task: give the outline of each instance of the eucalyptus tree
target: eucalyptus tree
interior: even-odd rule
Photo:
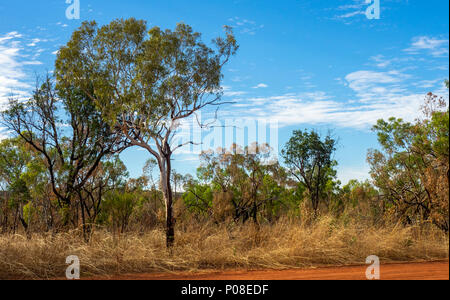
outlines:
[[[226,27],[226,37],[215,38],[211,47],[202,42],[200,34],[193,31],[190,26],[179,23],[174,31],[154,27],[148,30],[146,22],[132,18],[125,20],[116,20],[107,25],[100,27],[94,22],[86,22],[73,34],[71,39],[59,52],[56,64],[56,74],[60,84],[74,84],[87,94],[113,128],[120,129],[123,135],[134,145],[146,149],[157,161],[160,172],[160,180],[166,208],[166,226],[167,246],[172,247],[174,240],[173,193],[171,187],[172,154],[178,149],[194,141],[174,145],[174,140],[181,121],[194,115],[207,106],[218,106],[223,103],[221,86],[222,68],[236,52],[238,46],[230,28]]]
[[[319,205],[325,191],[330,180],[336,175],[336,171],[332,168],[337,164],[331,157],[336,149],[336,141],[329,135],[322,139],[320,135],[314,131],[309,132],[307,131],[296,130],[282,151],[282,156],[292,175],[299,183],[303,184],[308,191],[313,209],[317,216]]]
[[[70,222],[69,217],[75,205],[80,207],[85,237],[88,240],[88,235],[85,214],[87,208],[83,190],[97,170],[102,160],[127,148],[128,144],[121,134],[112,130],[108,124],[104,122],[101,114],[82,90],[70,85],[60,85],[56,88],[52,79],[48,75],[42,85],[36,89],[31,98],[26,101],[10,100],[7,110],[2,113],[2,122],[7,129],[19,137],[35,152],[42,158],[48,172],[51,189],[58,201],[58,205],[62,210],[67,212],[65,223]],[[78,215],[72,219],[75,226],[78,219]]]

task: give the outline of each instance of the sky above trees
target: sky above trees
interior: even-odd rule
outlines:
[[[233,118],[274,119],[278,121],[280,150],[289,139],[294,129],[315,128],[324,133],[331,129],[339,141],[335,159],[339,162],[338,177],[345,182],[352,178],[363,179],[368,177],[367,149],[377,147],[377,136],[369,130],[379,118],[400,117],[412,122],[417,117],[426,94],[431,91],[439,95],[449,95],[442,82],[448,77],[449,34],[448,1],[420,1],[380,0],[381,15],[379,20],[366,18],[365,12],[368,5],[364,0],[320,1],[170,1],[131,1],[84,0],[80,2],[80,20],[70,20],[65,17],[68,5],[64,0],[51,1],[1,2],[0,10],[0,108],[10,95],[25,98],[35,86],[36,74],[44,76],[47,71],[52,72],[59,47],[67,43],[71,34],[85,20],[95,20],[102,25],[114,19],[133,17],[146,20],[150,26],[174,29],[178,22],[184,22],[203,34],[203,40],[207,42],[221,34],[223,25],[232,26],[241,49],[224,70],[224,100],[231,102],[220,109],[219,119]],[[125,151],[122,156],[132,176],[140,176],[147,153],[138,149]],[[174,167],[179,173],[194,173],[199,161],[196,154],[185,151],[176,156]],[[0,130],[0,138],[8,133]]]

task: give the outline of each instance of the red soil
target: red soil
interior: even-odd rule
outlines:
[[[325,280],[366,280],[366,270],[368,266],[352,266],[348,267],[336,267],[312,269],[305,270],[301,269],[286,270],[244,271],[214,272],[190,273],[132,274],[108,277],[91,278],[90,280],[227,280]],[[449,280],[449,261],[445,262],[419,263],[393,264],[382,265],[380,271],[382,280]]]

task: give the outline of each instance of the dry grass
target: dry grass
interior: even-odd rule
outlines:
[[[449,253],[449,237],[434,228],[423,229],[393,225],[385,228],[375,228],[353,224],[338,224],[332,218],[324,217],[313,225],[297,224],[285,221],[272,226],[262,226],[258,229],[251,225],[233,228],[229,228],[211,225],[193,225],[177,231],[177,242],[171,254],[166,251],[164,231],[157,230],[143,234],[131,233],[118,238],[107,232],[97,231],[89,244],[85,244],[77,232],[54,235],[34,235],[31,240],[22,235],[8,236],[0,236],[0,279],[38,279],[63,278],[67,267],[65,260],[68,255],[77,255],[81,261],[82,276],[161,272],[238,269],[278,269],[363,264],[368,255],[378,255],[384,263],[389,262],[426,261],[448,259]]]

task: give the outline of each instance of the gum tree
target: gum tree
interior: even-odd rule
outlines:
[[[333,168],[338,164],[331,158],[336,148],[336,141],[329,135],[322,139],[319,134],[313,131],[309,132],[306,131],[296,130],[291,138],[282,151],[282,155],[286,164],[290,170],[292,175],[299,183],[303,184],[308,191],[315,214],[317,216],[320,201],[324,198],[324,193],[329,182],[335,177],[336,172]]]
[[[192,141],[179,145],[173,144],[179,124],[184,119],[194,116],[196,112],[208,106],[217,106],[223,103],[221,99],[222,94],[221,83],[223,67],[236,52],[238,47],[230,28],[226,27],[226,37],[214,39],[212,48],[203,43],[200,34],[193,31],[188,25],[178,24],[174,31],[168,30],[164,31],[157,27],[148,30],[145,22],[133,19],[117,20],[99,28],[95,22],[86,22],[76,31],[66,46],[61,48],[56,63],[56,72],[59,84],[74,84],[86,92],[97,107],[106,117],[111,126],[120,130],[132,145],[144,148],[155,158],[159,166],[161,185],[166,207],[166,225],[167,247],[170,248],[174,242],[173,193],[171,187],[172,154],[179,148],[193,143]]]

